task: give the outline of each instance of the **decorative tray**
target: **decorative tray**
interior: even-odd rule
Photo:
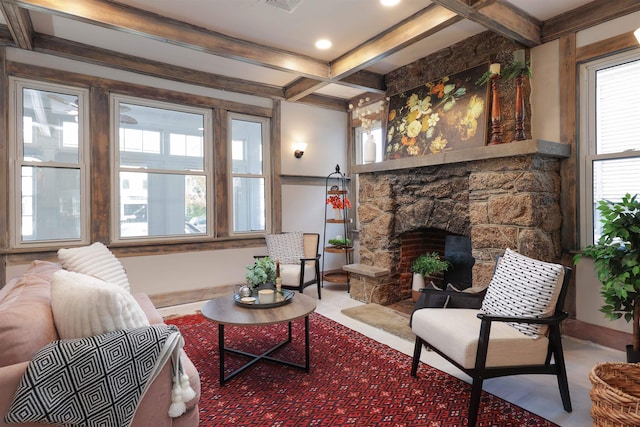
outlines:
[[[257,291],[253,292],[252,296],[248,297],[242,297],[238,294],[234,294],[233,297],[236,304],[243,307],[256,309],[271,308],[281,306],[287,304],[293,299],[295,292],[293,291],[283,289],[279,292],[275,291],[272,297],[267,299],[266,297],[261,301]]]

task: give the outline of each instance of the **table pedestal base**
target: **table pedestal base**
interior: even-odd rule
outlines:
[[[309,326],[309,316],[304,317],[305,327],[305,364],[299,364],[275,358],[270,356],[274,352],[292,341],[292,323],[288,321],[288,336],[286,340],[281,342],[272,348],[261,354],[254,354],[231,348],[224,347],[224,324],[218,324],[219,355],[220,359],[220,375],[219,380],[221,385],[223,385],[234,377],[261,360],[265,360],[296,368],[309,372],[310,366],[310,349]],[[251,358],[251,360],[225,377],[225,352],[237,354]]]

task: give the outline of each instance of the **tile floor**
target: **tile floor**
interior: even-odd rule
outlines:
[[[591,386],[588,375],[592,367],[599,362],[614,361],[625,361],[625,353],[566,337],[563,341],[571,393],[573,412],[568,414],[563,409],[555,377],[548,375],[527,375],[507,377],[485,380],[484,390],[548,419],[563,427],[582,427],[592,425],[592,420],[589,413],[591,404],[589,393]],[[408,355],[413,354],[413,342],[411,342],[341,314],[342,309],[363,304],[350,298],[344,285],[326,284],[322,291],[322,299],[318,301],[316,311],[329,318]],[[469,382],[469,378],[436,354],[432,352],[422,351],[422,361]],[[160,311],[163,316],[192,313],[199,309],[204,302],[199,302],[178,306],[163,308]],[[306,288],[304,293],[317,299],[315,287]]]

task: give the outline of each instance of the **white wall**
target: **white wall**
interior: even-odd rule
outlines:
[[[323,235],[325,216],[325,178],[334,171],[337,163],[344,173],[347,169],[346,165],[348,121],[346,112],[341,112],[294,103],[282,102],[282,150],[281,154],[282,174],[300,177],[317,177],[312,183],[283,185],[282,192],[282,231],[295,231],[316,232],[320,234],[320,253],[325,240],[343,232],[337,232],[338,226],[334,224],[327,224],[327,238]],[[325,270],[339,269],[344,263],[344,256],[333,254],[325,254],[323,261]],[[302,159],[296,159],[293,154],[293,144],[297,141],[302,141],[308,144]]]
[[[346,170],[346,163],[347,113],[295,103],[282,102],[281,154],[282,174],[312,177],[325,177],[334,171],[336,164],[339,164],[342,171]],[[297,140],[308,144],[303,156],[299,159],[295,158],[293,145]]]
[[[532,111],[532,130],[534,139],[541,139],[559,142],[567,142],[560,140],[560,117],[559,90],[561,82],[559,76],[559,41],[554,41],[534,48],[531,52],[533,77],[531,81],[532,89],[531,99]],[[588,323],[626,332],[632,331],[630,325],[623,320],[613,322],[605,318],[599,310],[603,303],[603,299],[600,293],[601,284],[598,280],[593,267],[593,260],[584,259],[573,269],[576,276],[576,301],[577,319]],[[579,32],[576,36],[576,46],[581,47],[587,45],[634,30],[640,25],[640,11]]]

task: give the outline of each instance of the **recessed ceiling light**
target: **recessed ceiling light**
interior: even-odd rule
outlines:
[[[384,6],[389,7],[397,5],[400,1],[401,0],[380,0],[380,3]]]
[[[330,40],[326,39],[318,39],[315,44],[316,48],[321,49],[327,49],[331,47],[332,46],[332,42]]]

